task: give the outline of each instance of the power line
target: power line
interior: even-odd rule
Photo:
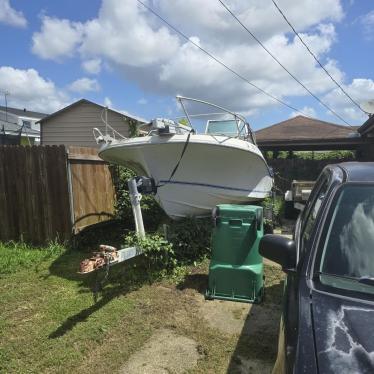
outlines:
[[[368,114],[368,113],[363,110],[360,106],[344,89],[333,77],[321,63],[316,56],[311,50],[301,37],[299,33],[298,33],[282,11],[274,0],[272,0],[272,1],[274,5],[287,23],[298,38],[300,41],[318,64],[325,72],[341,91],[349,98],[352,103],[360,109],[363,113]]]
[[[300,85],[313,97],[322,105],[347,125],[352,127],[348,122],[331,108],[325,103],[317,96],[307,87],[294,75],[287,69],[269,49],[250,31],[240,20],[227,6],[222,0],[218,0],[221,4],[231,15],[235,19],[252,37],[278,64]]]
[[[276,101],[281,104],[307,117],[310,117],[302,111],[296,108],[266,91],[248,80],[248,79],[244,77],[212,54],[197,44],[181,31],[171,24],[150,7],[142,2],[141,0],[137,0],[138,4],[139,3],[149,11],[157,17],[169,27],[185,39],[211,58],[219,64],[224,67],[236,76],[258,90],[262,93]]]

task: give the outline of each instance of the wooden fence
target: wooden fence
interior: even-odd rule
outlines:
[[[37,244],[45,243],[50,240],[66,241],[70,239],[72,235],[88,225],[113,218],[115,195],[109,166],[99,158],[96,149],[71,147],[67,149],[63,146],[34,146],[30,147],[16,146],[0,146],[0,241],[21,240]]]

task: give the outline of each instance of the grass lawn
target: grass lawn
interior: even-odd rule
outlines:
[[[196,298],[205,287],[208,261],[180,271],[181,279],[171,278],[152,282],[144,267],[135,261],[113,267],[110,276],[96,302],[93,301],[92,289],[96,275],[81,276],[76,273],[79,262],[88,254],[76,251],[69,251],[57,245],[42,249],[30,248],[24,245],[0,245],[0,373],[76,373],[87,372],[108,373],[119,370],[132,354],[138,351],[157,329],[169,329],[195,340],[202,355],[193,373],[226,373],[237,354],[272,362],[275,358],[277,334],[282,288],[282,274],[278,267],[266,266],[268,292],[266,300],[260,308],[259,314],[274,313],[267,337],[260,337],[262,332],[256,337],[225,333],[212,327],[199,313],[199,303]]]

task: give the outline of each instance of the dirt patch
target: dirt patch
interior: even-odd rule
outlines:
[[[197,300],[199,303],[199,308],[200,312],[211,328],[217,329],[228,334],[240,334],[242,331],[247,317],[252,305],[235,302],[216,300],[205,301],[203,295],[196,295]]]
[[[217,300],[204,300],[204,293],[208,279],[206,270],[192,273],[178,286],[182,297],[189,300],[188,305],[190,309],[194,309],[194,313],[201,321],[199,326],[204,326],[205,331],[222,340],[220,351],[211,352],[211,343],[205,337],[203,347],[210,353],[198,363],[198,367],[190,372],[200,372],[235,374],[249,373],[254,374],[264,374],[271,373],[276,356],[283,285],[283,274],[279,265],[266,260],[265,265],[265,298],[261,304],[249,304]],[[228,357],[227,364],[223,363],[213,371],[204,370],[204,361],[217,359],[217,354]],[[173,315],[178,326],[185,324],[186,320],[185,312],[180,311]],[[223,345],[227,352],[223,353]]]
[[[168,329],[162,329],[155,332],[142,348],[141,350],[131,356],[127,363],[121,368],[120,373],[127,374],[176,374],[183,373],[194,368],[201,356],[199,352],[198,345],[193,339],[179,335]]]

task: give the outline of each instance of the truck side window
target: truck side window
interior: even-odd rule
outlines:
[[[318,192],[314,197],[314,199],[308,207],[301,231],[300,249],[299,258],[302,258],[305,253],[306,246],[311,237],[312,232],[320,209],[327,191],[328,187],[328,181],[329,180],[325,179],[320,187]]]

